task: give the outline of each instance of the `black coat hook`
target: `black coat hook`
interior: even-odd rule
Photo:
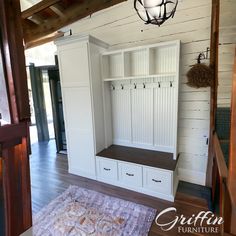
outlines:
[[[134,89],[137,89],[137,85],[138,84],[134,83]]]
[[[170,81],[170,87],[173,87],[173,83],[174,82]]]
[[[145,90],[146,87],[145,83],[143,83],[143,87]]]
[[[111,86],[114,91],[115,89],[115,87],[112,83]]]
[[[160,88],[161,87],[161,83],[159,81],[158,83],[158,87]]]
[[[124,85],[122,83],[121,85],[121,89],[123,90],[124,89]]]

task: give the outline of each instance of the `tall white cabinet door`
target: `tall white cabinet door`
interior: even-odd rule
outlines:
[[[61,77],[62,87],[86,86],[89,86],[89,71],[88,50],[88,45],[85,41],[81,43],[77,43],[67,44],[60,47],[59,54],[59,61]]]
[[[68,143],[68,147],[69,167],[70,173],[81,175],[87,177],[95,176],[95,165],[94,148],[92,116],[91,100],[90,87],[77,87],[75,88],[63,88],[63,100],[65,109],[65,113],[66,131]]]

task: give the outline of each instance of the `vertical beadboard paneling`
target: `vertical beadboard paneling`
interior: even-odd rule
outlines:
[[[167,149],[165,150],[173,151],[174,143],[175,142],[174,137],[175,134],[173,133],[174,127],[174,118],[173,120],[175,110],[174,103],[175,94],[175,90],[173,87],[167,86],[162,86],[159,88],[155,88],[154,91],[154,145],[157,147],[163,148],[163,150]]]
[[[173,73],[176,72],[176,47],[174,46],[170,47],[159,47],[155,49],[151,49],[154,50],[154,53],[152,53],[154,56],[154,61],[158,62],[157,63],[153,65],[155,66],[154,72],[157,74]]]
[[[142,50],[138,50],[129,52],[125,52],[124,56],[125,70],[125,76],[132,76],[147,75],[148,73],[148,53],[147,49],[140,49]]]
[[[128,89],[120,90],[122,89],[115,89],[117,90],[112,90],[112,110],[113,130],[113,139],[114,143],[119,142],[131,143],[131,115],[130,108],[131,110],[130,97],[130,90]]]
[[[108,55],[104,55],[103,58],[103,74],[105,78],[113,78],[122,77],[123,75],[123,57],[122,53],[115,53],[117,54]]]
[[[154,89],[151,88],[147,89],[133,89],[131,90],[132,110],[132,142],[138,144],[144,145],[148,145],[152,146],[153,144],[153,90]]]

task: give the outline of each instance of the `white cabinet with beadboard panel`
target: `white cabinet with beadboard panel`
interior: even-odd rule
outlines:
[[[58,51],[60,76],[62,81],[62,89],[63,105],[65,113],[65,123],[66,135],[68,142],[68,150],[69,172],[75,174],[94,179],[96,179],[96,169],[95,156],[97,152],[102,150],[105,146],[104,127],[103,105],[102,96],[102,82],[100,76],[100,54],[106,45],[102,42],[90,36],[80,37],[70,36],[58,40],[56,43]]]

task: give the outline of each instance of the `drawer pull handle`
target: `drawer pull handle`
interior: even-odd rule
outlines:
[[[159,183],[163,182],[160,180],[152,179],[153,182]]]
[[[134,174],[132,174],[126,173],[127,176],[134,176]]]
[[[110,171],[112,169],[104,168],[105,171]]]

